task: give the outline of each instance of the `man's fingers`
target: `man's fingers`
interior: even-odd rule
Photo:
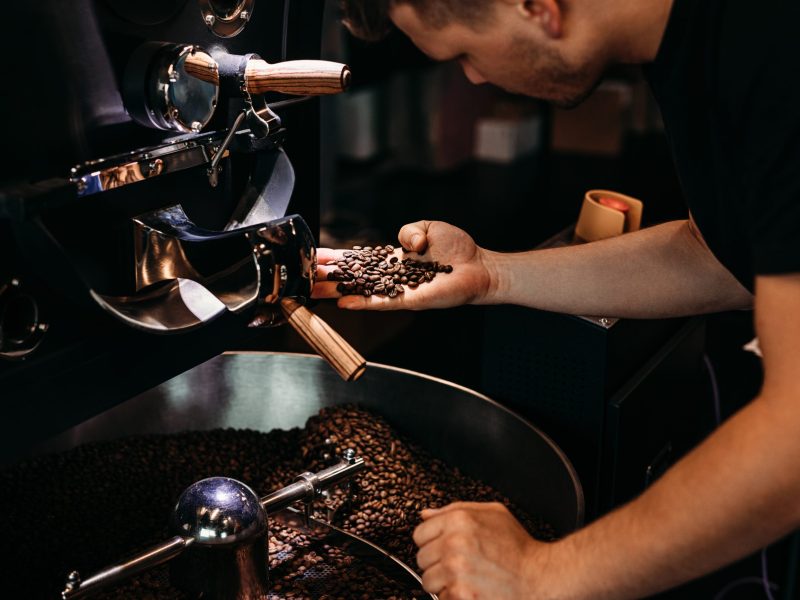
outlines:
[[[402,227],[398,235],[398,240],[403,248],[422,254],[426,251],[428,245],[427,236],[428,227],[430,226],[430,221],[420,221],[414,223],[408,224]]]
[[[324,265],[328,262],[333,261],[338,261],[343,259],[344,250],[339,249],[321,248],[317,248],[317,260],[319,265]]]
[[[358,295],[343,296],[338,302],[339,308],[347,310],[372,310],[383,311],[403,309],[404,307],[401,297],[391,298],[384,296],[374,296],[366,297]]]
[[[444,550],[442,542],[443,537],[439,537],[430,542],[422,547],[417,554],[417,565],[424,571],[429,569],[442,560],[444,554]]]
[[[417,526],[413,533],[413,540],[416,544],[420,548],[441,536],[444,531],[446,523],[444,519],[439,519],[433,518],[426,521]]]
[[[424,572],[422,578],[423,588],[428,592],[434,594],[439,594],[444,590],[447,583],[448,573],[442,568],[441,564],[437,564]]]

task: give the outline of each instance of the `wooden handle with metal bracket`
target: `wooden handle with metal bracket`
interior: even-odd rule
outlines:
[[[345,64],[319,60],[297,60],[271,64],[261,59],[250,59],[245,68],[245,84],[248,93],[255,95],[271,92],[278,92],[293,95],[321,95],[336,94],[344,91],[350,86],[351,72]],[[220,82],[219,68],[217,62],[208,54],[198,51],[186,57],[184,67],[186,73],[201,80],[218,86]]]
[[[218,64],[211,56],[204,52],[200,51],[196,51],[186,56],[184,64],[184,69],[186,73],[200,80],[219,86],[219,69]]]
[[[327,61],[315,60],[297,60],[271,64],[259,59],[252,59],[247,64],[245,72],[245,79],[247,91],[251,94],[262,94],[266,92],[277,92],[294,95],[318,95],[337,94],[346,90],[350,86],[351,73],[348,67],[344,64]]]
[[[285,297],[281,302],[281,309],[286,319],[311,346],[315,349],[318,354],[328,362],[345,381],[355,381],[366,371],[366,361],[355,349],[319,317],[295,300]]]

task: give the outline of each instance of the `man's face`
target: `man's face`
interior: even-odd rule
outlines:
[[[560,106],[573,106],[581,101],[594,89],[602,74],[603,66],[582,61],[569,61],[562,50],[568,47],[565,39],[554,40],[530,20],[521,18],[513,4],[496,1],[492,18],[476,30],[456,20],[440,28],[433,27],[409,4],[397,3],[391,8],[390,16],[395,25],[407,35],[419,49],[432,58],[440,61],[457,60],[461,65],[467,78],[475,84],[490,82],[510,92],[548,100]]]

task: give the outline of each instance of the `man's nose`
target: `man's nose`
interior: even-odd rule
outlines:
[[[478,85],[488,82],[471,64],[468,59],[462,58],[460,62],[465,75],[472,84]]]

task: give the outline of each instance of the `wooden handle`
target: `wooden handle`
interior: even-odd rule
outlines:
[[[253,59],[248,62],[245,73],[246,88],[250,94],[262,94],[269,91],[295,95],[317,95],[336,94],[344,91],[349,87],[351,76],[349,68],[344,64],[326,61],[314,60],[297,60],[271,64],[259,59]]]
[[[219,70],[217,62],[211,56],[204,52],[196,51],[186,57],[184,64],[184,69],[186,73],[200,80],[219,86]]]
[[[327,361],[345,381],[355,381],[363,374],[366,368],[366,361],[355,349],[319,317],[302,305],[290,298],[284,298],[281,302],[282,311],[287,320],[316,351],[319,355]]]

